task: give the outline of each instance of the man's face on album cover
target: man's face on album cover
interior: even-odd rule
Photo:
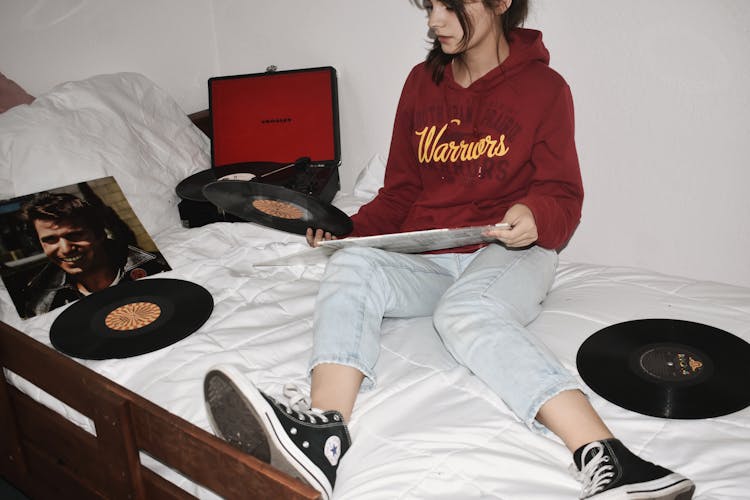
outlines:
[[[105,256],[103,254],[103,247],[104,236],[98,237],[95,232],[78,221],[65,219],[57,220],[50,220],[36,219],[34,223],[40,243],[48,259],[70,275],[77,275],[95,269]]]

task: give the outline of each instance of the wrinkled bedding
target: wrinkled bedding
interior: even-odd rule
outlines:
[[[340,465],[334,499],[576,499],[580,487],[567,470],[571,455],[557,438],[531,432],[467,369],[457,364],[443,347],[428,317],[384,320],[382,331],[382,348],[377,367],[379,386],[359,397],[350,427],[354,444]],[[269,267],[254,264],[307,249],[304,238],[248,223],[218,223],[188,230],[177,224],[154,228],[155,219],[149,231],[174,270],[156,277],[185,279],[202,285],[213,295],[215,306],[211,317],[196,333],[167,348],[130,359],[79,362],[200,427],[210,431],[202,394],[203,377],[214,364],[232,363],[263,390],[278,396],[284,383],[292,382],[308,389],[306,369],[312,341],[311,331],[315,297],[325,262]],[[663,275],[645,270],[590,265],[565,261],[564,253],[557,277],[540,316],[528,327],[576,374],[576,350],[587,337],[610,324],[644,318],[673,318],[709,324],[750,341],[750,289]],[[618,437],[643,457],[678,471],[694,480],[698,500],[747,499],[750,494],[750,408],[723,417],[695,420],[662,419],[638,414],[610,404],[584,386],[593,403]],[[4,289],[0,291],[2,320],[50,346],[48,328],[60,310],[24,321],[17,318]],[[334,203],[350,214],[376,191],[382,161],[377,157],[363,171],[352,194],[338,196]],[[12,383],[93,433],[89,420],[10,373]],[[191,483],[147,457],[141,457],[147,465],[199,497],[212,498],[213,494]],[[205,155],[182,175],[204,168]],[[149,206],[133,206],[140,216]]]
[[[340,467],[336,498],[576,498],[578,485],[567,472],[568,453],[557,439],[531,433],[480,381],[451,358],[436,335],[429,318],[384,321],[381,356],[378,362],[379,387],[359,397],[351,427],[354,444]],[[311,320],[318,283],[324,264],[254,268],[253,262],[305,249],[301,238],[248,224],[223,223],[161,234],[158,243],[175,269],[163,276],[196,281],[211,292],[216,303],[212,316],[198,332],[170,347],[127,360],[83,361],[87,366],[203,428],[210,429],[202,399],[202,378],[211,366],[221,363],[235,364],[263,389],[278,396],[283,383],[292,382],[308,388],[305,370],[311,346]],[[574,371],[577,347],[590,335],[604,327],[625,320],[654,317],[677,318],[709,324],[750,340],[750,290],[659,275],[650,272],[563,262],[540,317],[529,327]],[[612,405],[589,391],[593,403],[618,436],[645,458],[665,464],[696,480],[698,499],[745,499],[750,488],[750,409],[719,418],[700,420],[672,420],[644,416]],[[46,321],[40,317],[25,324],[27,333],[49,345]]]

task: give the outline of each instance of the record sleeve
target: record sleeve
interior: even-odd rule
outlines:
[[[354,246],[369,247],[402,253],[418,253],[449,248],[453,248],[480,243],[494,241],[494,238],[482,236],[486,230],[498,228],[510,228],[508,223],[499,223],[494,225],[476,226],[457,228],[445,228],[359,237],[351,237],[342,239],[321,241],[320,246],[334,250]]]
[[[458,228],[447,228],[406,232],[362,237],[350,237],[341,239],[321,241],[318,247],[301,251],[296,253],[267,260],[253,264],[257,267],[269,267],[291,265],[313,265],[325,262],[327,258],[339,249],[355,246],[377,248],[390,251],[404,253],[417,253],[493,241],[481,235],[485,230],[495,227],[511,227],[506,223],[500,223],[495,225],[477,226]]]

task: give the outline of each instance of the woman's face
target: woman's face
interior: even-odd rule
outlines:
[[[457,54],[470,51],[487,49],[495,53],[497,49],[497,42],[500,31],[497,14],[485,6],[481,0],[472,0],[465,2],[467,20],[472,28],[472,35],[469,40],[463,41],[465,33],[454,10],[439,0],[425,0],[424,7],[428,14],[428,26],[439,42],[444,53],[449,54]]]

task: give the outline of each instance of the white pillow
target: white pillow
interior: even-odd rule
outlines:
[[[369,161],[367,165],[360,172],[355,182],[353,190],[353,194],[358,197],[364,198],[368,201],[372,199],[383,185],[385,171],[386,161],[381,154],[375,154]]]
[[[175,188],[179,182],[193,173],[210,167],[210,148],[208,138],[193,125],[173,98],[145,77],[134,73],[120,73],[108,75],[99,75],[80,81],[64,83],[41,95],[31,105],[15,107],[0,115],[0,198],[5,199],[111,175],[116,179],[141,222],[152,236],[170,227],[180,225]]]

